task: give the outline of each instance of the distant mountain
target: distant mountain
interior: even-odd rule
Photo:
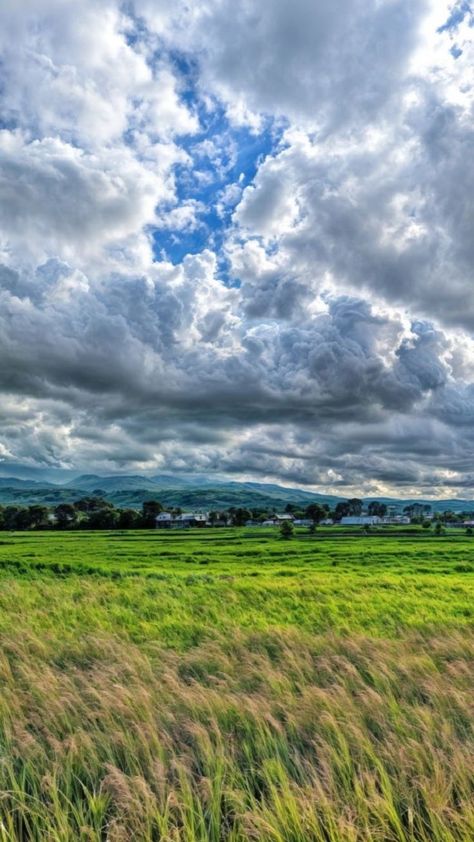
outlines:
[[[61,502],[73,502],[85,496],[101,496],[119,507],[127,507],[139,509],[146,500],[157,499],[166,507],[176,506],[185,509],[215,510],[239,507],[282,510],[288,502],[305,508],[312,501],[333,506],[348,497],[317,493],[271,483],[241,482],[198,475],[178,475],[158,474],[151,477],[136,475],[108,475],[84,474],[61,485],[45,481],[20,479],[9,477],[0,478],[0,504],[28,505],[39,502],[53,507]],[[415,503],[423,503],[431,506],[433,512],[452,511],[474,511],[474,501],[462,499],[429,500],[388,498],[380,496],[365,498],[366,504],[375,499],[395,506],[401,510],[404,506]]]
[[[285,499],[286,503],[301,503],[302,501],[327,503],[333,507],[340,501],[347,498],[339,496],[323,494],[305,491],[301,489],[281,486],[274,484],[251,482],[240,482],[232,481],[224,484],[230,489],[237,489],[243,492],[247,491],[253,493],[264,494],[266,497],[278,499]]]
[[[28,488],[40,488],[42,489],[51,487],[52,488],[56,487],[53,483],[45,482],[47,481],[26,480],[10,477],[5,477],[7,478],[0,477],[0,489],[7,488],[16,488],[21,489]]]
[[[119,475],[101,476],[93,474],[84,474],[66,483],[63,487],[78,489],[92,493],[101,491],[107,493],[125,490],[131,490],[138,489],[143,490],[150,489],[156,491],[157,485],[152,479],[137,475]]]
[[[200,488],[213,487],[220,484],[221,481],[204,475],[176,475],[160,474],[150,477],[157,487],[162,488],[175,488],[173,489],[184,488],[198,487]]]

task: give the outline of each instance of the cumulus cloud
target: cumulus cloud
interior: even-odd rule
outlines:
[[[215,278],[215,262],[211,255],[188,259],[180,270],[170,266],[154,278],[117,278],[93,290],[80,283],[68,297],[64,296],[68,266],[47,267],[49,284],[40,301],[36,298],[37,280],[18,279],[9,270],[3,273],[1,349],[4,365],[1,386],[4,394],[18,394],[29,410],[19,423],[15,404],[12,422],[4,411],[4,445],[20,462],[35,452],[40,464],[86,465],[93,447],[95,462],[110,470],[111,464],[171,468],[175,465],[177,439],[188,468],[283,475],[300,482],[329,484],[332,473],[356,484],[363,473],[363,462],[355,454],[372,444],[372,477],[390,480],[391,460],[382,454],[382,444],[393,452],[393,416],[403,419],[413,411],[429,418],[429,405],[446,386],[451,371],[440,358],[446,347],[446,337],[425,324],[415,324],[408,334],[401,324],[374,313],[365,301],[341,297],[331,300],[327,312],[297,325],[271,323],[248,327],[239,315],[236,291],[226,290]],[[398,336],[398,350],[391,356],[393,338]]]
[[[474,259],[472,240],[474,183],[467,151],[474,145],[470,110],[435,101],[430,90],[416,103],[408,102],[400,117],[403,122],[378,135],[367,129],[354,140],[337,145],[331,140],[320,142],[299,131],[286,134],[282,148],[264,159],[252,184],[246,188],[234,214],[238,237],[228,244],[236,275],[253,288],[269,264],[276,283],[289,274],[316,294],[334,285],[354,291],[366,288],[384,300],[403,305],[420,315],[428,314],[448,325],[459,325],[471,331],[474,325],[474,300],[469,293]],[[251,260],[252,250],[260,250],[260,259]]]
[[[227,0],[209,0],[192,6],[179,2],[88,0],[75,6],[65,0],[5,0],[0,11],[0,47],[2,66],[0,152],[0,457],[3,473],[11,466],[115,471],[189,470],[268,478],[352,493],[397,491],[437,493],[469,487],[472,477],[474,306],[472,295],[474,171],[472,165],[472,27],[463,6],[393,0],[243,3],[238,15]]]
[[[397,96],[401,80],[407,71],[407,60],[417,41],[417,32],[426,5],[405,0],[341,0],[337,3],[297,0],[290,5],[282,0],[265,3],[248,0],[236,11],[230,0],[207,0],[198,5],[189,18],[189,7],[177,5],[174,15],[172,32],[181,44],[192,50],[198,44],[203,86],[220,96],[228,105],[232,115],[244,117],[253,112],[282,116],[299,122],[333,129],[372,119],[390,107],[391,98]],[[137,5],[153,19],[152,4],[143,2]]]
[[[21,134],[5,130],[0,133],[0,236],[4,244],[22,251],[24,247],[40,256],[50,254],[66,257],[76,253],[90,252],[108,242],[123,239],[153,221],[157,204],[173,195],[173,186],[134,157],[127,148],[114,149],[92,154],[57,139],[47,138],[28,142]]]

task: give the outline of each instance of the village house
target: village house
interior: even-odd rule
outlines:
[[[285,522],[294,522],[295,520],[294,516],[290,513],[284,513],[282,514],[274,513],[260,525],[265,526],[278,526]]]
[[[201,527],[210,526],[209,513],[183,513],[178,515],[174,515],[168,512],[161,512],[156,516],[155,523],[156,528],[162,529],[171,528],[178,528]]]
[[[381,518],[377,516],[362,515],[360,516],[348,516],[342,517],[340,521],[340,525],[345,526],[372,526],[380,523]]]

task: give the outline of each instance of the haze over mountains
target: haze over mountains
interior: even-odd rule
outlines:
[[[53,506],[61,502],[71,502],[85,496],[100,496],[120,507],[140,508],[144,500],[159,499],[165,506],[195,509],[225,509],[235,505],[256,508],[280,509],[289,503],[306,505],[313,500],[333,506],[348,496],[321,494],[297,488],[268,483],[234,481],[202,475],[181,475],[159,474],[152,476],[114,474],[106,476],[94,474],[84,474],[60,483],[37,479],[22,479],[15,477],[0,477],[0,503],[26,505],[41,503]],[[473,501],[468,499],[417,499],[416,502],[429,503],[434,511],[458,511],[469,510],[474,507]],[[374,499],[404,507],[414,499],[399,499],[379,496],[364,498],[367,503]]]

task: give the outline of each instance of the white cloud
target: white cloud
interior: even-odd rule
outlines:
[[[5,130],[0,133],[0,221],[3,244],[16,248],[19,260],[23,259],[25,249],[40,259],[54,254],[66,258],[76,256],[79,262],[110,241],[123,239],[154,220],[156,206],[159,202],[173,197],[173,182],[165,179],[137,160],[130,150],[124,147],[88,153],[58,139],[47,138],[28,142],[20,133]]]
[[[267,2],[245,0],[237,13],[229,0],[205,0],[201,3],[101,0],[5,0],[0,10],[0,47],[2,58],[0,161],[0,333],[2,413],[0,459],[32,465],[213,471],[276,477],[335,489],[459,488],[470,481],[472,454],[473,265],[472,48],[469,21],[436,33],[449,15],[448,4],[386,0]],[[192,236],[209,229],[209,241],[175,265],[153,259],[152,234],[156,226],[197,248]],[[266,157],[251,161],[252,143],[258,151],[258,132],[264,133]],[[271,147],[271,129],[283,136]]]
[[[182,46],[198,53],[204,89],[213,91],[227,103],[231,113],[241,122],[247,114],[256,127],[261,113],[283,116],[300,123],[334,129],[360,122],[364,123],[390,111],[393,99],[397,99],[399,86],[408,69],[408,60],[416,44],[425,6],[423,2],[412,3],[407,0],[343,0],[336,4],[323,1],[297,0],[291,4],[280,0],[264,3],[248,0],[239,7],[238,14],[230,0],[206,0],[192,8],[178,2],[171,20],[171,34]]]

